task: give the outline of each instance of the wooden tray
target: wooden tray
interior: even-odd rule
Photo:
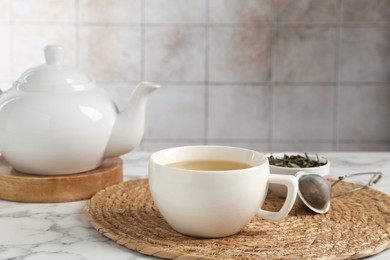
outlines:
[[[44,176],[27,174],[14,170],[0,155],[0,199],[21,202],[59,202],[74,201],[88,199],[98,191],[112,185],[120,183],[123,179],[122,160],[119,158],[106,159],[99,168],[89,171],[81,173],[68,175]]]

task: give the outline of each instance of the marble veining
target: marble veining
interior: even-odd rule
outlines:
[[[86,201],[82,201],[63,203],[21,203],[5,201],[0,201],[0,259],[15,259],[38,260],[54,259],[59,260],[66,259],[85,260],[114,259],[118,260],[137,259],[154,259],[134,252],[113,242],[96,231],[88,222],[85,210]],[[355,172],[372,171],[382,171],[384,175],[382,179],[375,188],[390,195],[390,152],[364,153],[353,153],[331,152],[320,154],[331,161],[331,176],[337,176]],[[144,152],[135,152],[123,156],[125,180],[147,177],[147,166],[150,153]],[[390,259],[390,249],[370,258],[375,260]]]

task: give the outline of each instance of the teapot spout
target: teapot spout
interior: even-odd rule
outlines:
[[[156,84],[148,82],[140,82],[133,92],[127,107],[117,115],[110,137],[107,144],[104,156],[106,158],[119,156],[129,152],[139,145],[143,136],[145,120],[146,105],[149,94],[161,87]]]

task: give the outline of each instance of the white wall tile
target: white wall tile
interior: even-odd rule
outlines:
[[[239,147],[256,151],[265,153],[270,150],[270,146],[269,142],[265,141],[259,141],[251,140],[247,141],[243,140],[241,141],[227,140],[223,141],[219,140],[209,140],[207,145],[217,145],[228,146]]]
[[[206,22],[206,0],[145,0],[145,22],[148,23],[183,23],[187,23],[198,24]]]
[[[246,1],[238,0],[209,0],[210,20],[211,23],[236,24],[264,24],[272,22],[272,0],[244,0]]]
[[[344,86],[340,87],[338,97],[338,136],[339,140],[371,141],[390,140],[390,116],[389,112],[390,96],[390,86],[369,86]]]
[[[206,107],[205,102],[205,85],[192,85],[188,84],[172,85],[162,84],[160,89],[152,94],[149,100],[146,123],[145,138],[150,141],[153,140],[165,140],[180,141],[205,139],[205,111]]]
[[[276,0],[276,19],[278,23],[299,24],[337,24],[337,9],[339,0]]]
[[[273,90],[273,118],[272,122],[273,137],[274,141],[281,140],[292,140],[296,141],[303,140],[309,141],[322,140],[333,140],[334,119],[333,117],[335,104],[334,97],[334,90],[332,87],[316,86],[275,86]]]
[[[141,0],[112,0],[108,1],[104,0],[79,0],[79,21],[82,23],[99,23],[103,24],[124,23],[141,23]]]
[[[75,22],[76,16],[75,0],[14,0],[10,1],[11,5],[11,10],[12,20],[18,22],[65,22],[69,23],[71,22]]]
[[[339,142],[337,145],[337,151],[389,151],[390,149],[390,142],[386,141],[388,142],[380,141],[382,142],[374,142],[370,143],[366,142],[354,142],[356,143],[350,142]]]
[[[225,85],[221,86],[217,86],[211,85],[209,91],[208,132],[208,138],[214,140],[234,140],[269,139],[269,127],[270,118],[269,101],[270,99],[268,86]]]
[[[343,82],[390,82],[390,40],[390,28],[343,28],[342,30],[340,48],[340,80]]]
[[[247,27],[220,27],[212,26],[209,32],[209,79],[213,82],[264,82],[270,80],[270,63],[269,50],[271,37],[271,33],[267,28]]]
[[[127,80],[129,81],[141,79],[141,30],[139,26],[112,26],[114,25],[98,26],[80,26],[80,42],[79,46],[80,50],[80,65],[90,76],[96,80],[103,80],[120,81]]]
[[[195,82],[205,82],[206,48],[205,40],[206,32],[204,27],[195,27],[171,26],[169,27],[147,27],[145,38],[145,64],[146,76],[147,80],[166,81]]]
[[[0,0],[0,22],[8,22],[10,19],[10,1],[8,0]]]
[[[273,70],[276,81],[281,82],[335,82],[337,73],[336,70],[336,28],[282,28],[277,31],[276,42],[274,46],[275,62]]]
[[[8,25],[1,25],[0,23],[0,80],[9,80],[11,77],[10,55],[11,50],[10,41],[10,26]]]
[[[176,141],[166,141],[150,140],[144,140],[141,145],[141,149],[144,151],[153,152],[164,149],[175,147],[185,146],[200,145],[205,145],[205,141],[203,140],[196,140]]]
[[[365,24],[364,23],[386,24],[388,25],[390,21],[390,0],[369,0],[371,1],[363,0],[341,0],[342,6],[342,13],[343,23]]]
[[[327,151],[331,151],[334,149],[334,145],[331,141],[325,142],[320,142],[306,141],[304,142],[300,141],[296,142],[292,141],[287,141],[283,142],[277,141],[273,141],[272,143],[272,147],[271,152],[275,153],[280,152],[310,152]]]

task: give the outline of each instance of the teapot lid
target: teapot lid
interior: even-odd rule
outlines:
[[[46,64],[41,65],[29,69],[22,74],[16,82],[17,86],[26,91],[41,91],[70,90],[68,91],[86,89],[83,85],[92,81],[86,74],[76,68],[64,65],[63,64],[63,56],[64,48],[60,45],[47,45],[44,50]]]

